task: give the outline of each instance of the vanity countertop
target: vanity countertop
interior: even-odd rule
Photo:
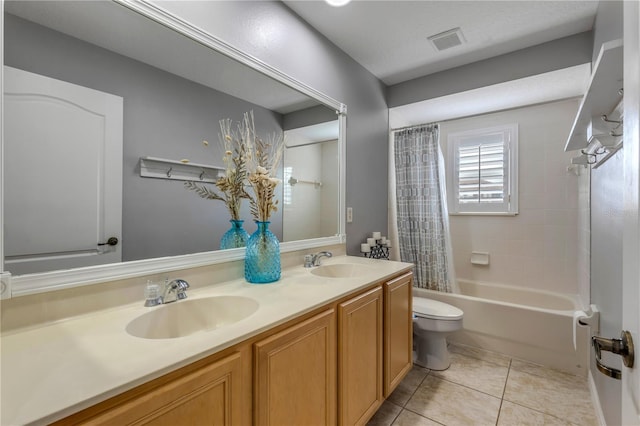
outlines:
[[[4,334],[1,339],[1,425],[13,425],[52,422],[233,345],[312,310],[365,287],[375,281],[382,280],[412,269],[413,264],[346,256],[339,256],[323,260],[323,265],[342,263],[354,263],[366,265],[366,272],[361,276],[345,278],[326,278],[311,274],[311,269],[300,266],[283,269],[281,279],[275,283],[260,285],[249,284],[243,278],[188,291],[188,300],[219,295],[243,296],[252,298],[259,302],[259,309],[250,316],[238,322],[214,330],[198,332],[184,337],[169,339],[145,339],[129,335],[125,329],[129,322],[152,309],[162,309],[163,307],[144,308],[142,297],[136,303],[48,324],[34,328]]]

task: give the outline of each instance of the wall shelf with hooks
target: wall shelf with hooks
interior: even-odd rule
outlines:
[[[139,164],[141,177],[200,182],[215,183],[218,178],[224,175],[225,168],[208,165],[193,163],[186,161],[181,161],[171,160],[153,157],[140,157]]]
[[[598,119],[594,118],[587,129],[587,147],[580,150],[581,155],[572,158],[571,163],[575,165],[591,166],[592,169],[596,169],[601,166],[619,150],[623,147],[623,104],[622,99],[612,112],[611,116],[604,115]],[[615,120],[610,117],[618,117]]]
[[[623,46],[622,39],[617,39],[603,44],[593,69],[591,81],[579,107],[577,115],[565,146],[565,151],[573,151],[587,148],[589,141],[588,128],[593,120],[600,120],[602,115],[611,114],[619,103],[622,96],[621,90],[623,86]]]

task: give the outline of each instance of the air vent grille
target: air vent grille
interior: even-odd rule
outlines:
[[[438,51],[442,51],[453,47],[461,45],[465,41],[460,28],[456,28],[428,37],[428,39]]]

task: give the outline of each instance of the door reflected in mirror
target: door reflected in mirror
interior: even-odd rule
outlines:
[[[15,146],[28,143],[35,148],[20,159],[22,166],[4,179],[11,215],[4,211],[6,228],[4,269],[17,275],[116,262],[103,254],[117,252],[123,262],[219,250],[221,237],[230,228],[229,214],[223,202],[204,199],[185,189],[183,180],[141,176],[140,158],[150,157],[222,168],[224,153],[218,144],[220,119],[240,121],[245,112],[254,111],[258,137],[285,131],[288,140],[285,158],[279,172],[284,182],[277,187],[280,210],[271,217],[271,229],[282,242],[338,235],[339,231],[339,127],[334,109],[119,4],[108,1],[76,2],[54,1],[32,2],[6,1],[4,20],[4,64],[10,68],[122,100],[120,113],[122,142],[119,177],[107,172],[96,158],[81,159],[66,152],[57,158],[50,154],[65,136],[65,130],[80,128],[72,121],[41,118],[49,107],[11,87],[5,89],[5,121],[16,111],[16,104],[6,103],[8,97],[21,98],[20,108],[25,114],[19,126],[36,130],[31,142],[5,134],[5,162],[11,162]],[[86,237],[66,240],[46,227],[42,215],[31,218],[19,212],[42,211],[58,218],[78,217],[65,223],[67,236],[75,232],[74,223],[82,223]],[[114,214],[122,221],[117,228],[108,224],[104,212],[113,205],[100,192],[113,196],[108,185],[121,180],[120,206]],[[84,139],[95,148],[90,154],[105,155],[110,145],[103,135],[74,134],[75,144]],[[94,192],[91,210],[86,207],[87,200],[68,185],[75,180],[87,182]],[[256,230],[246,201],[240,213],[249,234]],[[41,197],[23,185],[26,169],[30,174],[31,188],[45,187],[50,197]],[[310,129],[332,133],[326,139],[303,139]],[[90,106],[79,107],[102,121],[105,115]],[[115,247],[99,245],[113,236],[121,242]],[[41,111],[32,115],[28,107],[39,103]],[[36,230],[36,220],[38,232],[27,232],[11,240],[21,229]],[[29,240],[28,251],[14,242]],[[63,170],[60,177],[50,171]],[[84,175],[90,170],[91,180]],[[35,167],[39,163],[48,167]]]

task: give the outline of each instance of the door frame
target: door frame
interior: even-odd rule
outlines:
[[[640,342],[640,316],[637,311],[640,304],[640,28],[640,4],[636,1],[624,1],[623,5],[624,57],[624,152],[624,208],[623,265],[623,291],[622,322],[624,330],[630,331],[637,347]],[[635,368],[622,367],[622,388],[621,415],[622,423],[626,425],[640,425],[640,359],[636,353]]]

